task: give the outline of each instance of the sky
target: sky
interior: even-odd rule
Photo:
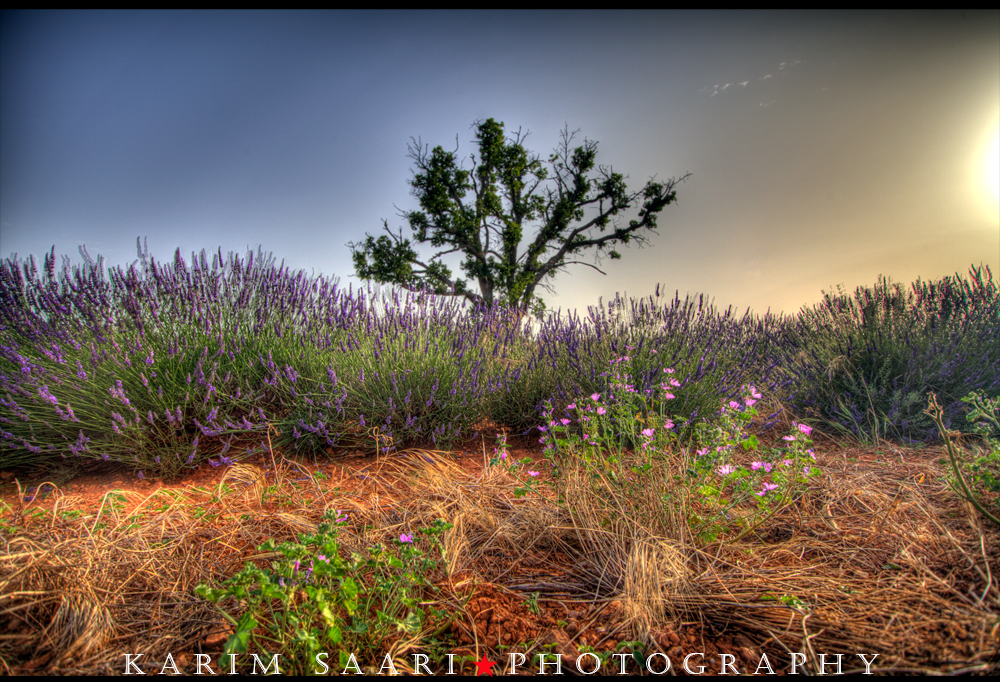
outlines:
[[[555,295],[539,291],[551,309],[579,310],[622,294],[641,298],[661,289],[713,298],[717,306],[792,314],[819,301],[823,291],[873,285],[881,274],[899,283],[937,279],[986,264],[1000,280],[1000,12],[96,12],[49,11],[0,13],[0,257],[42,255],[52,248],[79,264],[80,244],[112,266],[133,263],[137,236],[146,239],[152,256],[169,261],[175,252],[268,250],[288,266],[358,286],[347,243],[382,233],[382,223],[409,231],[399,211],[412,210],[410,140],[457,150],[468,169],[476,120],[504,121],[508,133],[530,131],[525,146],[546,160],[565,128],[598,143],[597,162],[626,175],[631,189],[690,173],[644,248],[621,247],[622,260],[601,262],[605,275],[576,264],[552,280]]]

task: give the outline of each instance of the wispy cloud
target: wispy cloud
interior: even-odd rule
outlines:
[[[738,82],[729,82],[722,84],[716,84],[710,87],[702,88],[701,92],[707,92],[710,98],[724,93],[732,87],[732,91],[737,90],[737,85],[740,92],[746,90],[751,84],[780,79],[786,76],[790,69],[800,64],[805,63],[801,60],[795,59],[791,61],[780,62],[772,72],[768,72],[761,76],[755,79],[749,79]],[[769,106],[766,104],[761,104],[761,106]]]

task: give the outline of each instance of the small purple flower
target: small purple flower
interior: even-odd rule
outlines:
[[[774,491],[778,488],[777,484],[770,483],[764,482],[762,490],[755,494],[759,496],[763,496],[770,492]]]
[[[53,405],[57,405],[58,401],[56,397],[50,393],[47,386],[43,386],[39,387],[38,392],[39,396],[46,402]]]
[[[536,477],[539,476],[539,472],[537,471],[529,470],[528,473],[528,475],[532,477]]]
[[[798,424],[797,426],[799,431],[806,435],[810,435],[813,429],[805,424]]]
[[[787,435],[782,438],[782,440],[789,441],[794,441],[796,440],[796,436],[792,435]]]
[[[571,420],[564,418],[559,420],[564,426],[566,425],[569,425],[571,422]]]
[[[654,434],[655,433],[654,429],[649,428],[641,430],[642,435],[648,438],[651,438]]]
[[[404,533],[399,536],[399,541],[402,543],[408,543],[413,544],[413,533],[408,534]]]
[[[598,402],[600,399],[600,395],[599,393],[595,393],[590,396],[590,397],[594,402]]]
[[[602,407],[598,407],[597,410],[598,415],[602,415],[606,413],[606,409]]]
[[[725,476],[729,474],[734,473],[737,469],[732,465],[727,464],[719,467],[717,471],[720,476]]]

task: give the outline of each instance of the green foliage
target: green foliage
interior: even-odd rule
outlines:
[[[679,491],[693,536],[705,542],[743,537],[763,524],[802,491],[803,484],[819,473],[809,437],[813,428],[793,422],[793,432],[782,438],[782,447],[761,452],[759,439],[748,431],[754,418],[758,416],[755,406],[762,396],[753,386],[744,386],[742,402],[730,401],[716,417],[692,424],[692,444],[685,453],[682,475],[675,477],[680,490],[663,492],[663,506],[675,505]],[[555,416],[551,404],[546,405],[547,424],[541,427],[546,448],[559,462],[578,461],[593,472],[609,476],[624,487],[651,485],[641,477],[652,469],[654,460],[664,459],[678,442],[675,425],[665,407],[676,398],[670,392],[681,384],[674,379],[647,396],[634,390],[627,382],[630,360],[626,355],[611,365],[610,395],[593,394],[568,405],[564,417]],[[621,477],[616,471],[629,446],[647,461]],[[734,464],[736,456],[758,458],[747,467]]]
[[[328,512],[314,535],[300,536],[299,541],[277,544],[271,539],[258,549],[280,557],[267,570],[250,563],[219,587],[199,584],[195,594],[218,605],[235,629],[224,646],[224,655],[249,652],[278,653],[291,667],[280,672],[287,674],[314,674],[318,654],[326,652],[339,656],[339,666],[343,669],[350,654],[377,653],[388,636],[420,634],[429,616],[443,618],[445,614],[432,608],[422,599],[427,591],[436,589],[426,576],[438,563],[414,545],[414,533],[400,536],[400,548],[370,547],[368,558],[354,553],[350,559],[342,559],[337,534],[347,517]],[[419,532],[440,552],[440,535],[451,526],[440,521]],[[239,614],[235,616],[221,606],[233,598],[237,602]],[[338,670],[338,662],[330,658],[325,665]]]
[[[417,243],[440,249],[427,260],[420,260],[411,240],[383,225],[387,234],[349,245],[358,278],[463,297],[477,304],[492,306],[496,301],[540,313],[545,307],[534,291],[539,286],[550,289],[545,280],[571,264],[586,264],[573,259],[592,248],[599,257],[621,258],[614,245],[647,241],[643,232],[656,229],[658,213],[676,200],[675,185],[688,176],[662,183],[651,180],[640,190],[629,192],[623,175],[596,164],[597,143],[586,139],[581,146],[571,147],[575,134],[564,129],[561,143],[549,157],[549,168],[522,144],[527,136],[519,131],[511,140],[504,135],[504,124],[491,118],[474,124],[479,155],[472,155],[473,168],[467,171],[458,164],[456,152],[437,146],[432,151],[415,140],[407,147],[417,169],[410,184],[421,208],[403,213]],[[463,278],[455,276],[440,258],[450,253],[461,253]],[[619,217],[632,208],[638,208],[637,216],[625,223]],[[522,250],[521,245],[532,231],[535,235]]]
[[[947,430],[943,421],[944,412],[933,393],[929,393],[926,413],[934,422],[944,440],[953,474],[952,486],[955,491],[994,524],[1000,526],[1000,519],[986,508],[980,499],[981,495],[974,493],[964,477],[960,454],[961,449],[954,444],[952,438],[961,434]],[[974,483],[994,497],[996,492],[996,476],[1000,471],[1000,442],[988,438],[989,452],[985,457],[980,456],[973,465]],[[969,416],[971,421],[982,418],[987,421],[977,424],[977,432],[981,434],[990,434],[990,421],[993,426],[1000,426],[1000,400],[989,400],[979,393],[971,393],[962,399],[973,404],[974,410]]]

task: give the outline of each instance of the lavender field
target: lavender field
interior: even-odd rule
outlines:
[[[475,435],[485,424],[524,434],[541,423],[544,403],[566,406],[581,395],[610,394],[611,362],[627,355],[630,389],[684,434],[750,385],[822,430],[861,439],[933,440],[938,433],[925,411],[928,391],[938,394],[950,429],[969,430],[961,397],[976,389],[991,397],[1000,396],[1000,294],[989,268],[907,287],[880,280],[874,287],[830,294],[792,318],[717,309],[702,298],[669,296],[660,290],[640,300],[620,298],[591,307],[588,314],[531,320],[510,309],[477,310],[448,297],[401,291],[344,288],[334,279],[291,271],[269,254],[200,254],[159,262],[141,248],[133,266],[107,269],[81,249],[83,265],[58,264],[55,249],[38,262],[11,257],[0,263],[0,468],[35,466],[66,458],[131,464],[137,477],[173,476],[205,462],[218,466],[269,447],[316,458],[341,445],[377,442],[385,449],[425,443],[441,448]],[[656,390],[669,367],[681,385],[668,405]]]

